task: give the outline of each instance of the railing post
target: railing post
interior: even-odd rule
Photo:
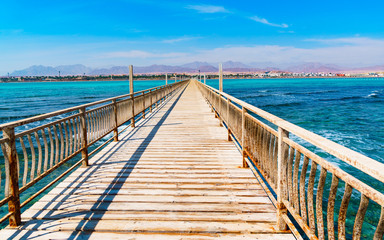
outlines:
[[[145,93],[143,90],[142,95],[143,109],[142,114],[142,118],[145,119]]]
[[[153,98],[152,94],[152,90],[149,91],[150,103],[150,112],[152,112],[153,108],[153,103],[152,96]]]
[[[223,72],[222,65],[220,62],[219,67],[219,91],[222,92],[223,92]]]
[[[246,149],[245,144],[245,117],[246,109],[243,105],[242,107],[242,140],[241,138],[242,142],[242,151],[243,167],[245,168],[249,167],[247,162],[246,161],[247,153],[246,155],[245,147]]]
[[[131,111],[132,109],[132,114],[131,127],[134,128],[135,128],[135,121],[134,106],[134,94],[132,94],[131,97],[132,102],[132,106]]]
[[[158,95],[158,88],[156,88],[155,92],[156,90],[155,97],[156,99],[155,104],[155,108],[159,107],[158,106],[158,99],[157,101]]]
[[[82,149],[81,153],[83,161],[82,164],[83,168],[84,167],[88,166],[88,151],[87,146],[88,148],[87,135],[87,130],[86,115],[86,111],[85,107],[84,107],[79,110],[81,114],[80,116],[81,128],[81,137]]]
[[[117,102],[115,98],[112,102],[113,102],[114,108],[114,121],[115,125],[114,132],[114,141],[117,142],[118,140],[118,124],[117,109]]]
[[[222,107],[221,109],[222,105],[222,101],[221,100],[222,96],[223,95],[219,94],[219,110],[222,114]],[[222,120],[222,116],[220,113],[221,117],[219,119],[219,126],[223,126]]]
[[[229,112],[230,100],[231,99],[227,98],[227,121],[226,125],[227,123],[228,135],[228,141],[229,141],[233,140],[231,138],[231,131],[229,125],[229,119],[230,115]]]
[[[130,92],[132,100],[132,116],[131,127],[134,128],[135,126],[135,122],[134,105],[134,94],[133,77],[133,65],[130,65],[129,68],[129,80]]]
[[[7,156],[9,163],[9,194],[12,197],[8,203],[8,210],[11,214],[9,218],[9,223],[10,227],[18,227],[21,223],[20,202],[19,191],[18,178],[19,172],[18,174],[17,159],[17,154],[15,141],[15,135],[14,128],[3,128],[3,137],[9,139],[5,143],[5,153]]]
[[[280,127],[278,129],[278,165],[277,188],[277,226],[279,230],[285,230],[287,229],[287,225],[284,220],[282,216],[287,213],[287,209],[283,203],[283,199],[286,198],[286,181],[285,167],[287,163],[286,158],[287,160],[288,149],[286,145],[287,144],[284,144],[283,138],[288,138],[289,136],[289,132]]]

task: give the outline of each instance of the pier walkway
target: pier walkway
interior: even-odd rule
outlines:
[[[249,168],[242,168],[242,156],[232,141],[228,141],[227,130],[219,125],[219,120],[215,117],[198,88],[197,83],[192,81],[185,87],[181,88],[145,118],[136,123],[136,127],[119,135],[119,141],[110,143],[98,153],[89,159],[89,167],[78,168],[52,190],[22,214],[22,224],[16,229],[7,228],[0,232],[1,239],[181,239],[295,239],[290,231],[278,231],[276,225],[276,209],[267,195]]]

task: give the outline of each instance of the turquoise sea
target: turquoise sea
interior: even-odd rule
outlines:
[[[384,163],[384,78],[356,78],[318,79],[313,78],[309,79],[224,79],[224,91],[238,98],[291,122],[381,162]],[[129,89],[128,81],[100,81],[96,82],[58,82],[36,83],[6,83],[0,84],[0,123],[4,123],[82,104],[110,97],[128,93]],[[329,156],[329,160],[333,162],[338,166],[384,193],[384,184],[373,181],[370,177]],[[162,85],[166,81],[137,81],[134,86],[136,91]],[[358,208],[359,197],[352,197],[350,206]],[[373,228],[368,221],[364,228],[368,237]],[[206,83],[218,89],[218,80],[208,80]],[[297,139],[302,144],[311,150],[321,155],[316,149]],[[377,219],[377,213],[368,211],[373,222]]]

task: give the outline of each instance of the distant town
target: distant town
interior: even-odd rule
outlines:
[[[231,79],[246,79],[269,78],[321,78],[348,77],[355,78],[380,77],[384,77],[384,72],[362,73],[295,73],[275,71],[257,72],[251,73],[225,72],[224,70],[224,78]],[[9,82],[48,82],[71,81],[115,81],[127,79],[130,77],[126,74],[121,74],[119,75],[104,75],[90,76],[86,75],[78,76],[79,75],[71,76],[21,76],[17,77],[13,76],[8,77],[0,77],[0,82],[4,83]],[[218,79],[218,73],[211,73],[168,73],[167,76],[170,81],[188,79],[190,78],[203,79],[204,75],[205,74],[206,79]],[[166,78],[166,74],[154,73],[153,74],[148,73],[144,74],[134,74],[134,80],[163,80]]]
[[[255,78],[305,78],[310,77],[317,78],[340,77],[384,77],[384,65],[380,65],[357,68],[342,67],[337,65],[316,63],[305,63],[288,66],[275,66],[272,64],[266,64],[256,63],[247,65],[240,62],[227,61],[222,63],[225,78],[246,78],[250,79]],[[48,66],[36,65],[9,73],[5,76],[0,76],[0,82],[35,82],[64,81],[96,81],[119,80],[127,79],[129,71],[128,66],[115,66],[107,68],[92,68],[79,64],[73,65],[63,65],[55,67]],[[164,80],[166,74],[170,80],[177,80],[189,78],[202,78],[205,73],[207,79],[213,79],[218,78],[218,63],[196,62],[190,63],[178,66],[164,65],[134,66],[134,76],[135,80]]]

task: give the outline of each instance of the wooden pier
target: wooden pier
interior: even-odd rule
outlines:
[[[89,167],[77,169],[45,196],[22,214],[22,223],[18,229],[5,229],[0,232],[1,238],[20,239],[210,239],[295,239],[290,231],[279,231],[276,227],[276,209],[249,168],[242,168],[242,156],[233,143],[227,139],[227,131],[219,125],[219,120],[214,116],[194,82],[181,89],[151,114],[144,119],[136,123],[136,127],[119,136],[120,141],[111,143],[89,160]]]

